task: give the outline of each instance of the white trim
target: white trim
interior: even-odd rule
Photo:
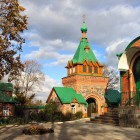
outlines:
[[[127,71],[129,68],[127,59],[126,52],[124,52],[121,57],[119,61],[118,68],[120,71]]]

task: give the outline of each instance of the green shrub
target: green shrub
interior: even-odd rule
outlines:
[[[63,121],[64,120],[64,116],[62,112],[60,111],[56,111],[52,116],[52,121]]]
[[[74,116],[71,112],[67,112],[64,116],[64,121],[68,121],[73,120]]]
[[[0,125],[8,124],[7,123],[7,119],[3,118],[0,118]]]
[[[78,119],[82,118],[83,114],[83,112],[82,111],[78,111],[74,114],[76,119]]]
[[[23,107],[21,106],[22,107],[18,106],[15,106],[15,115],[16,117],[20,117],[24,116]]]
[[[49,103],[47,103],[45,109],[45,118],[46,116],[45,120],[48,121],[53,121],[51,122],[58,120],[59,118],[60,120],[62,116],[62,112],[59,110],[58,105],[57,103],[53,102]]]

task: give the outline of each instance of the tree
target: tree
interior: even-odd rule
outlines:
[[[24,66],[24,71],[21,71],[20,74],[15,77],[13,83],[15,91],[15,93],[17,100],[21,102],[23,104],[32,104],[32,100],[34,99],[36,90],[35,92],[36,87],[39,87],[40,83],[44,80],[44,75],[41,71],[41,65],[37,62],[33,60],[28,60],[30,61],[25,61]]]
[[[21,37],[21,32],[22,34],[24,30],[27,29],[27,16],[25,15],[21,15],[21,11],[22,13],[25,9],[21,6],[19,5],[18,0],[0,0],[0,81],[5,75],[9,74],[9,81],[13,80],[13,75],[18,75],[20,69],[23,69],[23,65],[20,60],[20,53],[22,50],[22,45],[25,41],[25,39]]]
[[[42,101],[43,100],[35,99],[34,101],[34,105],[39,106],[43,106],[44,105]]]
[[[119,82],[119,77],[117,71],[111,67],[110,67],[105,64],[104,66],[103,75],[106,77],[108,77],[107,89],[114,89],[118,86]]]

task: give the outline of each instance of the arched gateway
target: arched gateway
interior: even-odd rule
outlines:
[[[85,97],[85,98],[88,104],[87,112],[87,116],[89,117],[93,116],[94,112],[96,114],[102,114],[102,106],[105,102],[104,96],[103,98],[102,96],[97,94],[98,93],[93,93],[88,95]]]
[[[134,75],[136,86],[136,91],[139,92],[140,90],[140,57],[138,57],[135,62],[134,69]]]

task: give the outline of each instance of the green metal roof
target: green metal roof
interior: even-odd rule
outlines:
[[[13,98],[8,95],[2,91],[0,91],[0,102],[7,103],[17,103],[17,101]]]
[[[13,87],[12,83],[4,83],[0,82],[0,91],[13,91]]]
[[[54,87],[54,89],[58,97],[63,104],[67,104],[70,103],[75,99],[79,102],[77,103],[84,104],[87,106],[88,104],[84,98],[80,93],[76,93],[74,89],[69,87]]]
[[[128,46],[126,47],[125,51],[126,51],[138,40],[140,40],[140,36],[138,36],[138,37],[134,39],[134,40],[130,42]]]
[[[131,49],[131,47],[136,41],[140,40],[140,36],[138,36],[138,37],[134,39],[134,40],[130,42],[128,46],[126,47],[125,51],[127,51],[130,47]],[[115,55],[120,58],[121,57],[123,53],[121,53],[119,54]]]
[[[118,90],[116,90],[108,89],[105,95],[105,98],[111,103],[120,103],[121,99],[121,95]]]
[[[45,106],[15,106],[18,108],[31,109],[45,109]]]
[[[83,63],[85,59],[88,63],[89,62],[91,61],[95,63],[97,60],[92,50],[89,45],[88,40],[87,42],[87,38],[82,38],[82,40],[81,40],[79,45],[73,58],[72,61],[74,64],[77,63]],[[87,51],[86,53],[85,49],[88,45],[89,49],[88,53]]]

